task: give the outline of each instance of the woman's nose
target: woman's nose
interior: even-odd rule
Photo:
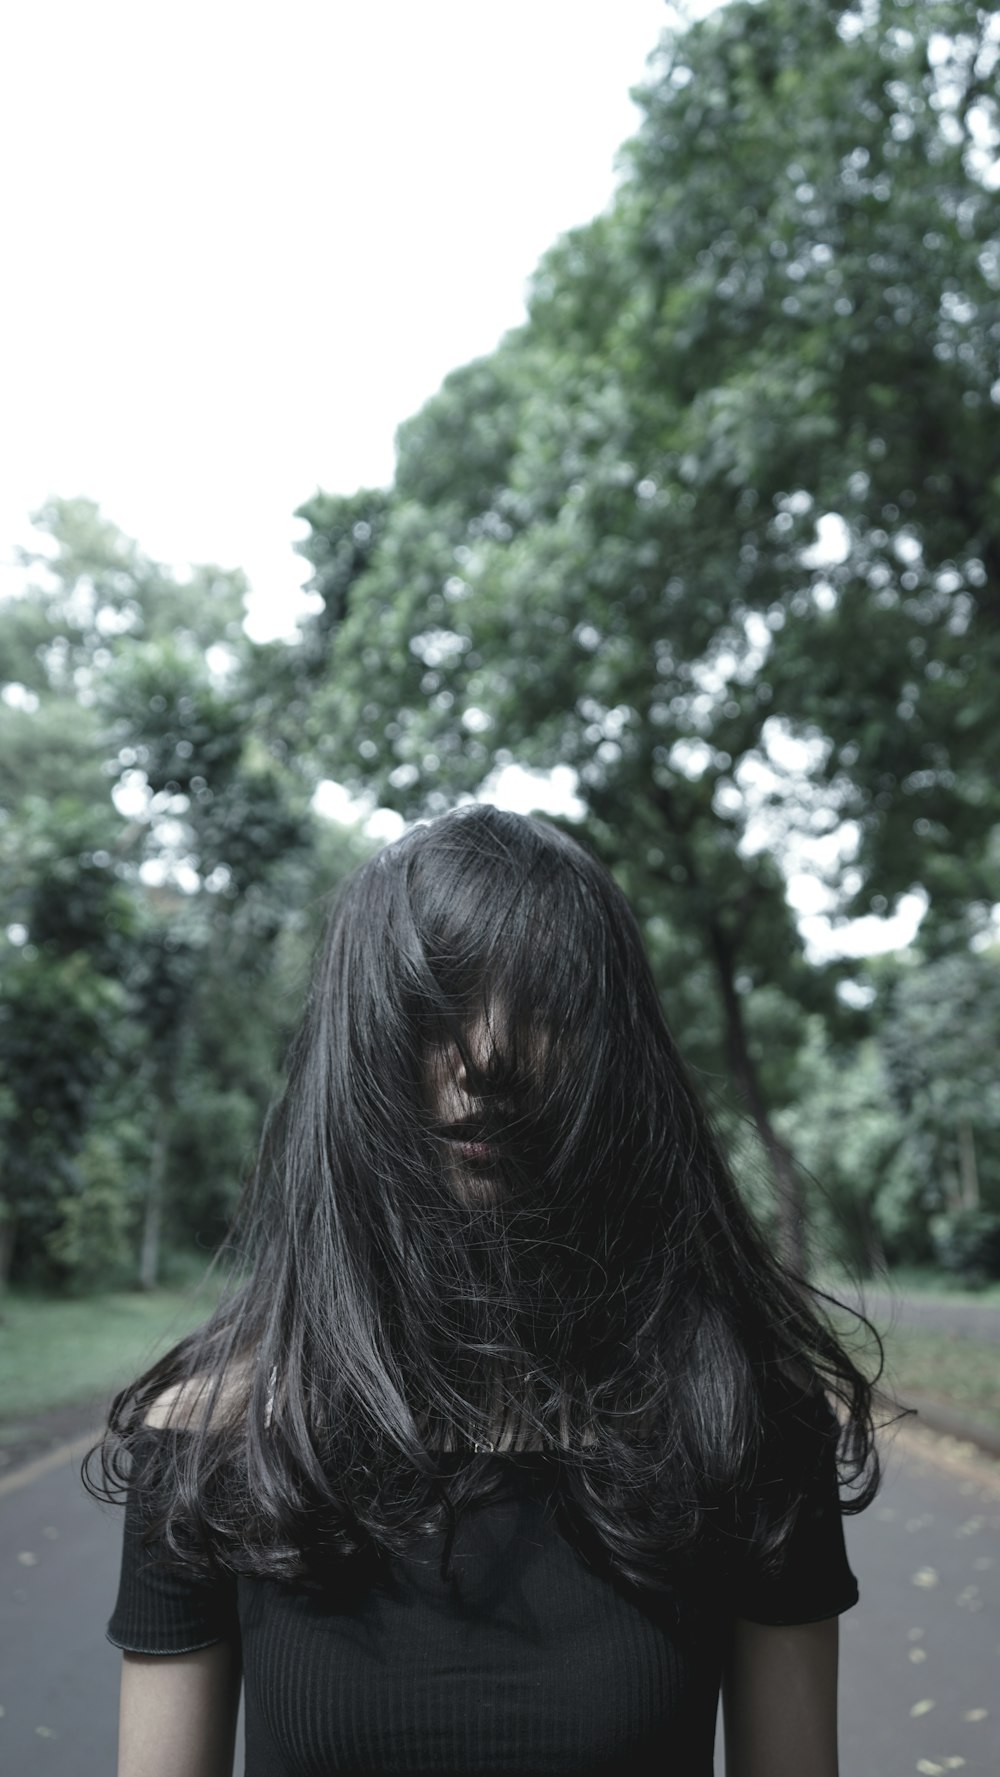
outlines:
[[[472,1097],[467,1066],[465,1057],[456,1049],[454,1060],[454,1075],[457,1088],[464,1097]]]
[[[478,1021],[463,1038],[461,1048],[457,1042],[450,1043],[448,1055],[451,1075],[461,1095],[469,1099],[477,1098],[482,1090],[482,1077],[479,1070],[488,1068],[490,1055],[488,1032],[484,1022]]]

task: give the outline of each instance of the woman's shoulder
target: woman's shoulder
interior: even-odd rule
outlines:
[[[190,1429],[203,1422],[206,1404],[204,1397],[209,1384],[209,1378],[197,1377],[168,1388],[155,1398],[146,1411],[143,1421],[144,1426],[159,1429]]]
[[[209,1419],[214,1423],[235,1421],[245,1396],[245,1386],[249,1365],[241,1364],[234,1367],[224,1379],[213,1404],[214,1375],[203,1373],[173,1385],[156,1396],[145,1412],[143,1425],[150,1428],[188,1431],[197,1429]]]

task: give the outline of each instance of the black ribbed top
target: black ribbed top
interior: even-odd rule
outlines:
[[[859,1586],[848,1564],[832,1452],[792,1534],[779,1576],[764,1578],[745,1562],[700,1583],[687,1579],[655,1598],[634,1591],[575,1548],[555,1519],[560,1459],[554,1452],[478,1455],[504,1469],[501,1494],[460,1516],[447,1581],[439,1575],[444,1533],[416,1544],[408,1555],[362,1569],[356,1559],[345,1560],[341,1577],[320,1592],[243,1575],[212,1582],[150,1565],[153,1552],[140,1545],[146,1518],[133,1488],[126,1504],[120,1584],[107,1638],[123,1649],[149,1654],[177,1655],[232,1637],[242,1642],[247,1777],[477,1777],[481,1774],[590,1777],[711,1777],[724,1639],[732,1615],[767,1624],[801,1623],[840,1614],[858,1602]],[[147,1428],[154,1449],[175,1433]]]

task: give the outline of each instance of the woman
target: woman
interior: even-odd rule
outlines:
[[[118,1777],[214,1777],[230,1772],[241,1680],[245,1696],[247,1777],[329,1773],[710,1773],[721,1685],[728,1777],[837,1777],[838,1618],[859,1596],[845,1553],[841,1513],[865,1509],[882,1483],[871,1414],[873,1392],[816,1306],[812,1288],[777,1262],[741,1199],[711,1124],[668,1032],[636,924],[615,882],[581,845],[546,823],[475,805],[419,826],[362,866],[335,903],[278,1103],[233,1230],[233,1281],[211,1318],[115,1398],[100,1451],[105,1494],[130,1477],[119,1595],[107,1634],[123,1650]],[[837,1456],[841,1446],[858,1495],[841,1505]]]

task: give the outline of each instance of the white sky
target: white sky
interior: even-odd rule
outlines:
[[[603,209],[613,191],[615,150],[639,122],[628,95],[671,12],[662,0],[506,0],[502,7],[471,0],[281,0],[172,0],[37,0],[4,8],[0,32],[0,199],[6,253],[0,355],[3,437],[0,480],[0,563],[31,535],[27,515],[49,495],[87,494],[155,557],[243,566],[254,590],[252,633],[287,632],[305,570],[291,543],[303,530],[291,514],[318,486],[342,492],[392,479],[394,429],[431,395],[451,368],[491,349],[522,317],[525,280],[554,237]]]
[[[280,6],[253,0],[35,0],[3,9],[0,32],[0,219],[6,251],[0,334],[0,592],[19,584],[11,563],[15,544],[32,542],[29,513],[51,495],[87,495],[156,559],[244,567],[253,588],[247,629],[257,637],[292,633],[306,567],[291,546],[304,529],[291,514],[317,487],[342,492],[392,479],[394,432],[456,366],[490,350],[522,317],[525,280],[555,236],[601,211],[613,193],[615,151],[639,123],[628,89],[644,78],[646,58],[676,10],[661,0],[506,0],[502,8],[471,0],[283,0]],[[571,773],[542,786],[513,770],[491,792],[511,805],[572,809]],[[914,907],[894,921],[860,921],[832,947],[861,952],[908,942],[920,915]],[[807,876],[793,878],[812,955],[829,953],[829,926]],[[330,785],[323,806],[344,814],[344,794]],[[717,0],[695,0],[688,13],[707,12]]]

